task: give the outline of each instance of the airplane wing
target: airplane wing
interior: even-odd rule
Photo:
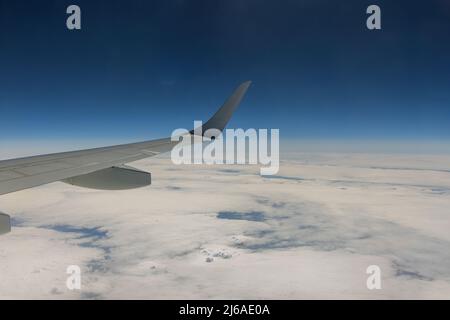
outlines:
[[[150,178],[149,174],[124,165],[130,162],[160,154],[171,150],[178,142],[166,137],[162,139],[112,146],[76,151],[34,156],[30,157],[0,161],[0,195],[57,181],[61,181],[80,186],[101,189],[124,189],[146,185],[150,183]],[[251,83],[249,80],[241,84],[228,99],[224,104],[203,127],[203,132],[211,128],[222,130],[229,120],[233,112],[239,104]]]

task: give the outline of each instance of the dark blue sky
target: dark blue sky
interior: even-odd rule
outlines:
[[[72,138],[131,138],[144,139],[169,135],[175,127],[191,127],[193,119],[206,119],[241,81],[252,80],[253,84],[244,102],[232,121],[232,127],[280,128],[281,138],[424,139],[447,140],[450,136],[450,2],[446,0],[406,1],[237,0],[84,1],[42,0],[0,1],[0,136],[5,139]],[[378,4],[382,11],[382,31],[369,31],[366,27],[366,9],[369,4]],[[82,31],[66,30],[66,7],[71,4],[80,5],[82,12]]]

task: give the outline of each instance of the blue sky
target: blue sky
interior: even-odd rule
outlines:
[[[25,139],[142,139],[168,136],[175,127],[192,127],[193,121],[209,117],[239,83],[251,79],[253,84],[245,100],[232,121],[231,127],[280,128],[281,137],[291,139],[446,140],[450,139],[450,41],[450,4],[446,1],[324,1],[196,0],[126,1],[12,1],[0,0],[0,135],[4,140]],[[82,31],[70,31],[65,28],[66,6],[77,3],[82,9]],[[368,31],[365,26],[367,5],[377,3],[382,9],[382,31]]]

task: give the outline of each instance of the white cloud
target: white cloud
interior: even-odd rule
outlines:
[[[1,238],[0,249],[1,298],[288,298],[446,298],[450,292],[450,244],[448,208],[450,204],[450,172],[446,171],[449,156],[359,155],[297,154],[282,162],[280,173],[275,178],[261,178],[258,166],[173,166],[167,158],[156,158],[134,163],[138,167],[152,172],[153,185],[141,189],[115,192],[88,190],[56,183],[0,197],[0,208],[14,217],[17,224],[12,233]],[[72,292],[65,289],[65,268],[70,264],[79,264],[83,271],[83,288],[81,292]],[[382,271],[382,290],[370,291],[365,286],[367,265],[378,264]]]

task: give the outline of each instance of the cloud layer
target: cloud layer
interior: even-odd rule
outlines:
[[[0,197],[0,209],[14,217],[14,229],[0,240],[0,298],[142,298],[147,299],[170,298],[270,298],[274,299],[331,298],[447,298],[450,293],[450,215],[450,176],[448,156],[422,156],[343,154],[294,154],[284,157],[279,174],[273,177],[260,177],[258,166],[173,166],[168,158],[157,158],[133,163],[137,168],[152,172],[153,185],[141,189],[111,192],[82,189],[60,183],[56,183]],[[65,287],[67,265],[80,265],[82,272],[82,291],[70,291]],[[366,267],[374,264],[380,266],[382,273],[382,290],[366,289]]]

